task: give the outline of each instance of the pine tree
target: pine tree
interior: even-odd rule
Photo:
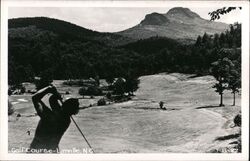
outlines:
[[[202,38],[202,43],[205,44],[208,42],[209,38],[208,34],[205,32]]]
[[[214,35],[213,44],[214,46],[218,48],[220,47],[219,36],[217,33]]]
[[[196,46],[201,46],[202,42],[202,39],[200,35],[197,37],[197,39],[195,45]]]

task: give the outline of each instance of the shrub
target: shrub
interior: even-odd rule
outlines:
[[[123,95],[114,95],[116,96],[112,96],[112,99],[116,102],[123,102],[131,100],[131,97]]]
[[[77,79],[75,80],[67,80],[63,82],[63,85],[74,86],[87,86],[85,87],[92,86],[98,86],[98,82],[95,81],[97,80],[88,79],[82,80],[84,79]]]
[[[241,114],[237,114],[234,119],[234,122],[235,126],[239,126],[240,128],[241,124]]]
[[[98,100],[97,105],[100,106],[106,105],[106,102],[104,98],[102,98]]]
[[[8,92],[9,97],[11,94],[12,96],[12,91],[9,87]]]
[[[11,103],[8,101],[8,115],[10,115],[14,113],[14,109]]]
[[[103,94],[102,90],[100,88],[93,86],[89,86],[91,87],[82,87],[80,88],[78,93],[81,95],[87,95],[94,96],[98,96]]]
[[[125,93],[126,91],[129,95],[134,96],[134,93],[139,87],[140,80],[138,78],[128,77],[126,78],[125,87]]]
[[[8,94],[9,96],[13,94],[22,94],[26,92],[26,88],[21,84],[16,85],[12,86],[8,89]]]
[[[97,87],[91,86],[87,88],[87,94],[90,95],[99,96],[97,95],[102,95],[102,90]]]
[[[21,86],[20,90],[21,94],[25,93],[26,89],[24,86]]]
[[[111,99],[112,94],[111,94],[109,91],[106,95],[107,98],[110,99]]]
[[[118,95],[125,95],[123,94],[127,91],[125,91],[126,87],[125,86],[126,80],[125,79],[120,77],[121,78],[119,78],[115,81],[113,86],[114,90],[114,93]]]
[[[80,95],[86,95],[86,91],[87,91],[85,87],[81,87],[78,92]]]
[[[161,100],[159,103],[160,108],[162,109],[164,104],[163,100],[162,102]]]

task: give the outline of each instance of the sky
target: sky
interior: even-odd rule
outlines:
[[[140,23],[140,21],[144,19],[145,15],[153,12],[162,13],[167,13],[168,10],[172,8],[160,7],[150,7],[152,8],[144,7],[137,8],[135,7],[130,8],[122,7],[118,8],[118,7],[73,7],[10,7],[8,13],[8,18],[31,17],[42,17],[40,16],[54,18],[70,22],[83,27],[93,30],[103,32],[115,32],[124,30],[134,26]],[[227,14],[222,16],[218,21],[227,23],[231,24],[237,21],[241,22],[240,17],[241,19],[241,10],[237,9]],[[195,12],[201,16],[201,17],[206,19],[210,19],[208,13],[219,8],[205,7],[201,7],[199,8],[188,8],[192,11]]]

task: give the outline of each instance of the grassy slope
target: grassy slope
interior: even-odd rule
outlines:
[[[194,78],[188,78],[192,75],[185,75],[174,73],[172,74],[161,74],[141,77],[140,89],[136,92],[136,96],[132,101],[116,104],[89,108],[81,111],[75,118],[81,128],[96,152],[101,153],[120,153],[143,152],[206,152],[215,148],[228,146],[229,143],[235,140],[234,138],[221,141],[216,141],[216,137],[226,136],[237,132],[237,128],[229,128],[232,123],[233,116],[240,111],[240,98],[237,96],[236,107],[230,106],[232,102],[232,97],[230,93],[225,93],[225,107],[217,107],[219,99],[219,97],[211,87],[215,80],[210,76]],[[29,117],[27,116],[34,112],[29,96],[12,96],[9,100],[14,101],[19,97],[25,97],[30,101],[15,104],[13,108],[26,110],[16,110],[27,117],[22,117],[17,120],[13,117],[9,117],[9,148],[23,146],[28,147],[33,137],[35,128],[39,119],[37,116]],[[60,142],[60,149],[80,148],[79,149],[88,147],[72,123]],[[158,109],[158,105],[159,101],[165,101],[165,107],[169,110],[163,111]],[[85,99],[80,102],[86,105],[97,100],[87,100]],[[77,87],[71,90],[71,95],[77,95]],[[69,87],[59,87],[60,91],[68,90]],[[32,131],[30,137],[26,132],[28,128]],[[57,80],[57,86],[61,86]]]

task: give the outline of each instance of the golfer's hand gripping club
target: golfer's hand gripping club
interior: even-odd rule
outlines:
[[[57,97],[58,100],[62,103],[63,103],[62,97],[60,93],[57,91],[56,87],[52,84],[50,84],[50,92]]]

